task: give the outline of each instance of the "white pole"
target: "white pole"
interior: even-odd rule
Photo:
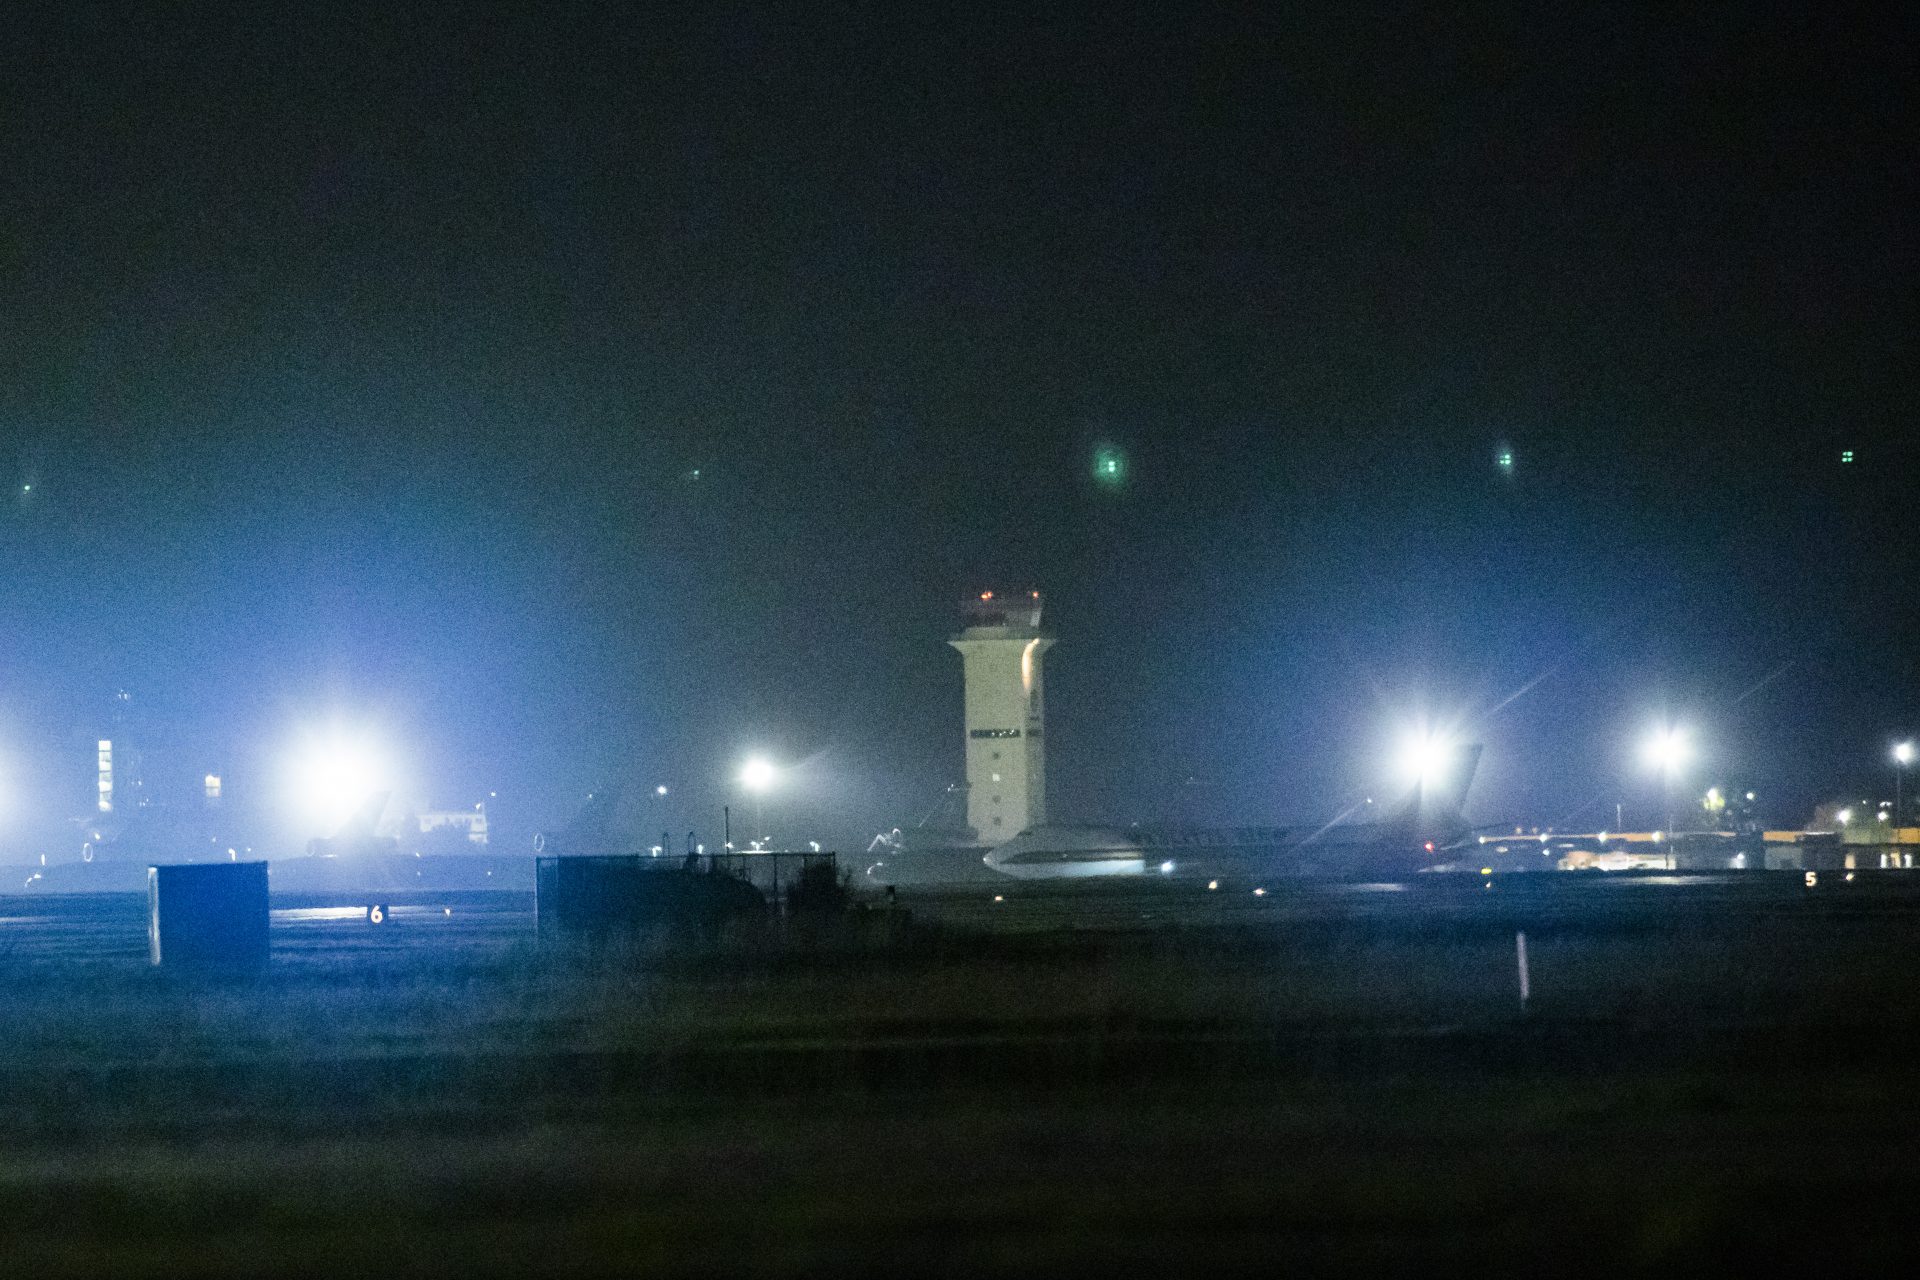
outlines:
[[[1524,931],[1517,931],[1516,936],[1516,948],[1519,997],[1523,1012],[1527,1009],[1530,996],[1530,986],[1526,936]]]

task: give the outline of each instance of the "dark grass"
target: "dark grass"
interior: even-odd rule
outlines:
[[[1523,1016],[1513,992],[1511,917],[1446,901],[1387,920],[1304,919],[1279,929],[1229,921],[1139,933],[1040,931],[985,936],[951,928],[741,933],[712,948],[538,949],[521,915],[397,933],[277,929],[275,966],[255,981],[179,979],[122,958],[88,962],[47,949],[1,952],[0,1274],[991,1274],[1481,1269],[1632,1273],[1793,1265],[1886,1271],[1908,1258],[1920,994],[1908,979],[1918,914],[1797,908],[1791,897],[1699,911],[1679,894],[1667,906],[1532,926],[1535,1002]],[[118,906],[75,911],[75,931]]]

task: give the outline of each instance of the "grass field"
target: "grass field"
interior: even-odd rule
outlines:
[[[349,920],[277,920],[274,966],[255,981],[187,981],[145,968],[135,948],[62,949],[61,937],[119,937],[128,902],[84,903],[13,947],[0,924],[0,1275],[325,1274],[1036,1274],[1097,1268],[1150,1273],[1459,1267],[1628,1273],[1796,1265],[1888,1271],[1908,1260],[1920,995],[1910,977],[1917,915],[1903,891],[1815,902],[1783,891],[1737,905],[1683,888],[1630,909],[1498,904],[1443,894],[1366,921],[1313,912],[1137,931],[916,929],[864,948],[763,937],[692,954],[540,952],[520,911],[421,912],[378,932]],[[1531,923],[1532,1008],[1517,1005],[1511,925]]]

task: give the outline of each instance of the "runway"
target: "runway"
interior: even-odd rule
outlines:
[[[862,897],[868,911],[906,913],[915,924],[983,936],[1244,932],[1254,935],[1490,934],[1522,929],[1546,933],[1631,933],[1736,925],[1839,923],[1851,919],[1920,917],[1920,873],[1895,871],[1824,872],[1811,887],[1800,872],[1431,875],[1389,884],[1282,879],[1265,883],[1129,879],[1050,882],[901,890],[891,902],[876,894]],[[271,922],[272,950],[278,964],[354,956],[391,959],[438,954],[477,957],[534,944],[534,895],[520,892],[461,891],[384,895],[384,921],[368,922],[369,895],[274,895]],[[142,894],[0,896],[0,964],[21,960],[107,963],[146,962],[146,901]]]
[[[1432,874],[1397,882],[1363,883],[1307,879],[1206,882],[1142,878],[1016,883],[985,888],[900,891],[897,902],[925,921],[992,933],[1352,926],[1370,929],[1482,929],[1535,928],[1606,931],[1680,925],[1689,920],[1793,918],[1809,920],[1920,914],[1920,874],[1898,871],[1827,872],[1808,885],[1803,872]]]

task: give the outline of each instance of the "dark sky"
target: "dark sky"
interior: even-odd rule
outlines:
[[[329,713],[375,721],[400,744],[426,797],[454,805],[496,788],[503,835],[517,842],[606,779],[667,780],[703,831],[741,754],[758,747],[794,764],[788,821],[842,842],[918,815],[960,770],[959,659],[942,645],[966,592],[1038,586],[1062,640],[1048,662],[1055,807],[1059,817],[1312,817],[1375,785],[1400,723],[1455,720],[1487,742],[1475,817],[1601,823],[1615,800],[1652,805],[1631,745],[1665,714],[1697,727],[1705,780],[1748,778],[1787,822],[1839,787],[1884,786],[1884,744],[1916,717],[1915,156],[1906,123],[1913,21],[1760,6],[1326,6],[1342,16],[1090,6],[712,6],[676,18],[646,6],[75,6],[12,15],[0,55],[0,462],[15,471],[0,528],[0,752],[15,782],[10,838],[53,831],[88,799],[91,735],[113,689],[128,688],[181,746],[260,795],[294,723]],[[1089,478],[1097,443],[1126,450],[1129,483],[1109,492]]]

